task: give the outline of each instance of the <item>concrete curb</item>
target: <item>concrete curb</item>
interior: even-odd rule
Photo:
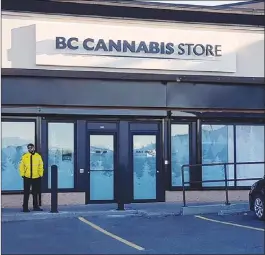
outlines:
[[[219,212],[218,211],[218,215],[222,216],[227,215],[231,215],[236,214],[247,213],[251,211],[247,210],[243,210],[245,209],[239,210],[240,209],[236,209],[232,210],[223,210]]]
[[[22,213],[6,214],[2,214],[2,217],[1,222],[9,222],[19,221],[40,220],[46,219],[63,218],[72,218],[90,216],[94,217],[101,216],[134,216],[138,214],[138,211],[136,210],[119,211],[115,210],[110,210],[108,211],[90,211],[86,212],[82,211],[78,212],[67,211],[57,212],[59,213],[42,212]]]
[[[73,218],[90,216],[91,217],[151,217],[164,217],[177,216],[181,215],[180,211],[176,213],[172,212],[155,212],[143,210],[135,210],[131,210],[119,211],[115,210],[101,211],[76,212],[64,211],[58,213],[42,212],[34,212],[25,214],[20,212],[11,214],[2,214],[2,222],[28,221],[33,220],[53,219],[56,218]]]
[[[235,213],[237,213],[249,211],[248,206],[249,208],[248,203],[242,203],[238,204],[234,204],[228,205],[222,204],[206,205],[192,206],[186,207],[182,207],[181,211],[181,215],[191,215],[208,214],[215,213],[219,215],[229,214],[237,212]]]
[[[78,211],[59,211],[59,213],[50,213],[49,211],[24,213],[20,212],[2,213],[2,217],[1,221],[4,222],[25,221],[36,220],[50,219],[59,218],[73,218],[90,216],[91,217],[149,217],[147,218],[156,217],[165,217],[185,215],[190,215],[209,214],[214,213],[220,215],[227,215],[231,214],[244,213],[249,211],[249,207],[248,203],[241,203],[237,204],[233,204],[229,205],[222,204],[200,205],[184,207],[180,208],[176,208],[176,212],[170,210],[170,211],[145,210],[128,208],[127,210],[123,211],[119,211],[114,209],[104,210],[94,210],[88,211],[84,210]]]
[[[163,213],[155,212],[139,211],[138,210],[138,214],[144,217],[166,217],[175,216],[179,216],[182,214],[179,212],[175,213],[171,212],[163,212],[165,213],[161,212]]]
[[[218,211],[218,215],[222,216],[223,215],[230,215],[234,214],[245,213],[250,212],[249,204],[247,203],[245,204],[241,204],[240,209],[238,205],[238,208],[233,208],[235,209],[231,208],[230,210],[221,210],[219,213]]]

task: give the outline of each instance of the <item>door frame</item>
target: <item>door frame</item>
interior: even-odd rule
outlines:
[[[113,203],[116,201],[117,193],[117,185],[118,179],[117,181],[118,169],[118,133],[117,129],[95,129],[88,129],[87,127],[85,136],[86,142],[86,151],[87,159],[85,163],[85,171],[84,175],[85,181],[87,184],[85,191],[85,204],[90,204],[109,203]],[[90,166],[90,135],[113,135],[114,141],[114,149],[113,147],[114,153],[114,170],[113,188],[114,196],[113,200],[91,200],[90,197],[90,171],[91,173]]]
[[[145,130],[133,130],[129,130],[129,162],[131,171],[132,185],[132,199],[133,203],[139,203],[160,202],[164,202],[165,200],[165,193],[164,178],[163,157],[162,139],[161,128],[160,123],[158,123],[158,129],[156,130],[149,130],[151,131]],[[155,135],[156,137],[156,198],[154,199],[134,199],[134,181],[133,160],[133,136],[136,135]],[[157,173],[157,169],[159,169],[159,173]],[[141,124],[148,124],[146,123],[138,123]]]

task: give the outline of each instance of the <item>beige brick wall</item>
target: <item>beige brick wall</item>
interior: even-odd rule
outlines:
[[[218,202],[223,203],[225,200],[225,191],[188,191],[186,194],[187,205],[190,202]],[[58,193],[58,205],[81,205],[85,204],[85,193]],[[21,207],[22,203],[23,195],[2,195],[1,203],[3,208],[10,208]],[[238,190],[236,191],[229,191],[229,197],[230,201],[248,201],[248,190]],[[166,202],[182,202],[182,191],[166,191]],[[50,194],[42,194],[42,205],[50,206]],[[32,196],[30,196],[29,207],[33,206],[32,205]]]
[[[83,193],[59,193],[58,196],[58,204],[61,205],[81,205],[85,204],[85,194]],[[1,204],[2,208],[22,207],[22,205],[23,195],[2,195],[1,200]],[[43,194],[42,195],[42,205],[50,205],[51,197],[50,198],[50,193],[45,193]],[[29,208],[33,207],[32,206],[32,196],[30,196],[29,203]]]
[[[186,199],[187,203],[192,202],[203,202],[201,203],[208,202],[224,202],[225,200],[225,191],[187,191],[186,194]],[[248,201],[248,195],[249,191],[247,190],[232,190],[234,191],[229,191],[229,200],[232,201],[238,202],[243,201]],[[169,202],[182,202],[183,200],[183,196],[182,192],[178,191],[167,191],[166,194],[166,201]]]

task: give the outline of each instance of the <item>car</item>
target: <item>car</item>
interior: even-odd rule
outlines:
[[[249,205],[250,211],[253,211],[258,219],[263,220],[265,220],[265,212],[264,208],[265,198],[265,177],[264,175],[263,179],[259,180],[252,185],[249,194]]]

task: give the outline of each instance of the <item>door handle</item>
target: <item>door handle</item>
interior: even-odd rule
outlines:
[[[155,172],[159,173],[161,171],[158,170]]]

